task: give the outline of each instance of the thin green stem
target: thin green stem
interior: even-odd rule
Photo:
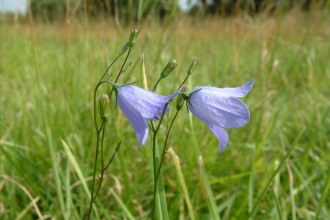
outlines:
[[[94,165],[93,178],[92,182],[92,186],[90,202],[89,210],[88,215],[88,220],[91,218],[92,207],[95,199],[94,196],[94,188],[96,175],[96,171],[98,156],[99,148],[100,134],[102,130],[102,147],[103,148],[103,144],[104,130],[104,123],[101,124],[100,128],[98,128],[98,125],[96,117],[96,97],[97,91],[100,85],[105,82],[102,81],[105,76],[113,64],[117,61],[120,56],[119,54],[112,62],[108,67],[98,82],[94,90],[93,101],[93,114],[96,132],[97,133],[96,150]],[[103,176],[103,149],[102,148],[102,176]],[[99,190],[100,189],[98,189],[97,194]],[[100,187],[101,183],[99,186]]]
[[[166,147],[166,145],[169,135],[170,132],[173,124],[179,112],[180,111],[177,111],[171,123],[167,132],[166,137],[164,143],[163,151],[159,167],[157,172],[156,179],[157,182],[159,175],[163,161],[166,153],[168,149],[168,147]]]
[[[126,57],[118,74],[114,82],[115,84],[117,82],[119,78],[123,71],[124,65],[125,65],[130,54],[131,48],[131,46],[129,49]]]
[[[153,164],[154,170],[153,168],[154,178],[154,188],[153,197],[152,214],[152,220],[154,220],[154,215],[156,203],[156,194],[157,188],[156,171],[156,157],[155,159],[156,155],[155,151],[156,137],[157,131],[154,131],[152,142],[153,149],[152,153],[153,157]]]
[[[98,158],[99,145],[100,133],[98,129],[97,132],[97,138],[96,149],[94,165],[93,177],[92,184],[91,194],[89,210],[88,215],[88,220],[90,220],[91,216],[92,208],[94,201],[94,189],[96,173],[97,162]]]
[[[100,190],[102,184],[104,173],[104,159],[103,152],[104,140],[105,126],[103,126],[107,123],[102,123],[103,127],[102,125],[102,129],[101,146],[101,160],[102,168],[101,172],[100,181],[96,192],[94,197],[93,198],[94,202]],[[94,186],[93,187],[94,189]]]
[[[154,215],[156,203],[156,202],[157,182],[160,171],[159,171],[161,167],[157,168],[156,161],[156,137],[160,127],[162,120],[163,120],[166,109],[169,103],[170,102],[167,102],[164,107],[162,114],[162,116],[155,130],[153,123],[151,121],[151,125],[153,133],[152,145],[153,149],[152,150],[153,158],[153,162],[154,186],[154,193],[153,197],[152,214],[152,219],[154,219]]]
[[[159,78],[157,82],[155,84],[153,88],[152,92],[155,92],[157,88],[157,86],[161,80],[163,78]]]
[[[98,83],[98,84],[101,83],[101,82],[109,70],[112,66],[117,60],[120,56],[119,54],[114,60],[113,62],[112,60],[112,62],[108,67],[100,79]]]
[[[129,48],[127,55],[118,74],[114,82],[115,83],[117,82],[119,78],[123,71],[124,73],[124,70],[123,70],[125,63],[126,63],[128,58],[130,54],[131,48]],[[109,98],[111,98],[113,92],[113,88],[112,90],[111,88]]]
[[[121,140],[117,145],[115,149],[115,151],[111,158],[110,159],[108,163],[103,169],[105,172],[106,168],[107,170],[109,166],[113,160],[116,154],[120,147],[121,143]]]
[[[184,86],[182,85],[186,82],[190,75],[187,75],[183,82],[181,84],[179,88],[182,86]]]
[[[99,132],[100,128],[99,130],[98,125],[96,117],[96,97],[97,91],[100,85],[102,85],[104,83],[109,83],[111,82],[104,80],[106,81],[102,81],[106,73],[110,67],[113,63],[108,67],[108,68],[106,72],[105,72],[96,86],[94,90],[93,105],[93,114],[95,126],[96,131]],[[118,58],[117,56],[116,60]],[[109,97],[111,97],[110,95]]]

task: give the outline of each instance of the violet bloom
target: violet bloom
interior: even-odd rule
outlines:
[[[136,135],[138,140],[138,146],[145,145],[148,135],[148,125],[147,120],[159,120],[162,115],[165,105],[169,101],[179,94],[181,88],[174,93],[168,96],[163,96],[149,91],[135,86],[129,85],[122,85],[112,84],[117,96],[117,103],[123,113],[133,126]],[[169,105],[166,109],[165,113],[169,111],[170,108]]]
[[[207,86],[201,86],[194,88],[192,92],[183,94],[184,99],[186,99],[188,108],[195,116],[207,124],[211,131],[218,139],[220,143],[220,150],[222,153],[228,143],[229,138],[225,128],[239,128],[246,124],[250,118],[250,114],[248,109],[244,102],[237,98],[245,96],[251,89],[253,85],[253,80],[240,87],[236,88],[219,88]]]

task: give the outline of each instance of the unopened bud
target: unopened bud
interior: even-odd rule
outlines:
[[[187,72],[189,76],[190,75],[191,75],[196,67],[198,65],[199,61],[194,59],[189,68]]]
[[[175,59],[171,59],[168,63],[166,67],[165,67],[161,73],[161,76],[159,77],[164,78],[166,77],[179,65],[177,64]]]
[[[110,111],[110,100],[107,94],[102,94],[99,100],[100,106],[100,115],[101,119],[103,122],[107,122],[109,117]]]
[[[129,47],[129,43],[126,43],[121,49],[119,53],[120,56],[124,54]]]
[[[184,96],[185,92],[189,90],[187,85],[183,85],[182,88],[181,93],[178,95],[177,100],[176,107],[177,111],[181,110],[185,102],[185,100]]]
[[[139,30],[135,28],[131,31],[131,33],[128,44],[130,46],[128,47],[133,47],[135,43],[140,30]]]

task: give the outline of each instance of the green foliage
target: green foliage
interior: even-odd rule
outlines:
[[[144,52],[146,73],[149,87],[153,85],[169,60],[175,58],[179,65],[171,74],[158,85],[158,92],[165,95],[175,90],[184,77],[193,59],[198,59],[199,63],[188,82],[190,88],[200,85],[227,87],[239,86],[251,79],[255,82],[253,89],[244,100],[251,112],[251,122],[239,129],[228,130],[230,141],[224,152],[220,154],[217,140],[203,123],[195,118],[191,118],[183,108],[173,126],[169,140],[170,152],[165,158],[163,176],[170,219],[188,219],[190,215],[198,219],[210,219],[217,211],[222,219],[246,219],[249,215],[257,219],[317,219],[329,219],[329,157],[330,114],[329,103],[330,70],[328,63],[330,52],[328,15],[323,10],[308,14],[293,12],[273,17],[257,16],[253,18],[239,17],[223,20],[218,19],[198,20],[176,20],[165,29],[157,23],[142,28],[128,62],[134,62],[122,75],[122,82],[133,82],[142,87],[140,57]],[[1,22],[0,105],[0,219],[36,219],[39,211],[44,218],[69,219],[83,219],[88,210],[96,140],[92,115],[94,85],[127,40],[131,29],[124,29],[122,34],[114,28],[106,28],[97,22],[88,24],[72,22],[66,29],[48,24],[34,27],[35,45],[31,44],[29,25],[8,25]],[[149,146],[136,148],[136,137],[130,124],[120,112],[112,99],[105,140],[105,158],[112,155],[118,142],[123,141],[105,176],[96,204],[99,219],[148,219],[151,211],[153,182]],[[115,65],[109,72],[119,72],[120,66]],[[159,143],[165,135],[161,128]],[[202,167],[197,158],[201,155],[203,160]],[[213,198],[206,197],[213,194]]]
[[[31,8],[34,15],[40,20],[55,21],[64,20],[67,9],[75,14],[69,14],[80,18],[83,14],[91,18],[100,18],[117,17],[122,23],[126,24],[135,21],[139,21],[143,18],[147,17],[151,15],[162,18],[170,14],[174,8],[177,8],[177,2],[174,0],[140,0],[136,1],[128,0],[84,0],[80,1],[72,0],[64,0],[60,1],[56,0],[31,0]]]
[[[129,24],[142,21],[142,19],[153,17],[163,20],[167,17],[171,17],[175,14],[179,14],[178,5],[178,1],[174,0],[80,0],[31,0],[31,8],[33,13],[39,20],[46,21],[60,21],[65,19],[67,10],[70,11],[69,16],[74,16],[80,18],[86,16],[93,19],[116,18],[120,24]],[[289,0],[285,1],[275,0],[232,0],[228,1],[218,0],[214,0],[212,4],[208,4],[203,0],[204,7],[203,9],[196,7],[190,11],[190,14],[195,14],[199,12],[215,15],[221,15],[225,16],[244,13],[255,14],[262,12],[289,11],[298,8],[308,11],[321,8],[329,8],[329,0]]]
[[[32,0],[31,3],[31,10],[34,15],[39,19],[44,19],[49,21],[60,20],[64,20],[66,12],[66,2],[64,1],[50,0]]]

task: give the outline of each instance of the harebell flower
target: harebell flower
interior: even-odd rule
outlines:
[[[148,125],[147,120],[159,120],[162,116],[165,106],[169,101],[179,94],[181,88],[174,93],[168,96],[163,96],[147,90],[131,85],[126,85],[112,84],[114,90],[116,94],[117,103],[119,107],[128,120],[129,120],[133,127],[138,140],[138,146],[145,145],[148,135]],[[167,113],[171,108],[167,106],[164,113]]]
[[[206,86],[199,86],[195,88],[190,92],[184,92],[180,94],[186,101],[189,111],[198,118],[207,124],[210,129],[220,142],[220,150],[222,153],[228,143],[229,138],[225,128],[239,128],[246,124],[250,118],[250,113],[245,103],[236,97],[243,97],[250,91],[253,85],[253,80],[240,87],[234,88],[221,88]]]

